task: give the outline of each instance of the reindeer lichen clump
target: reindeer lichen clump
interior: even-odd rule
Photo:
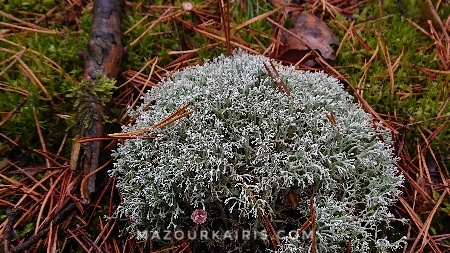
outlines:
[[[268,217],[276,231],[287,231],[280,239],[279,252],[307,252],[313,244],[319,252],[341,252],[350,245],[354,252],[394,251],[404,244],[403,238],[392,240],[384,235],[394,217],[388,210],[394,204],[403,182],[403,176],[397,171],[390,133],[379,125],[373,125],[371,116],[363,111],[344,90],[338,80],[322,73],[300,72],[291,67],[273,66],[268,58],[238,52],[230,57],[219,57],[200,66],[189,67],[174,74],[144,96],[142,105],[129,115],[136,118],[135,122],[123,128],[123,133],[131,137],[120,144],[114,153],[115,163],[111,175],[117,176],[117,186],[124,201],[116,212],[117,217],[126,217],[130,223],[129,231],[141,240],[148,240],[154,231],[194,229],[229,231],[262,231],[266,229],[262,216]],[[238,247],[252,252],[261,251],[271,247],[266,241],[257,239],[245,240],[241,239],[228,241],[218,239],[213,246],[230,250]],[[310,200],[315,218],[314,245],[309,238],[287,236],[287,232],[297,229],[311,217]]]

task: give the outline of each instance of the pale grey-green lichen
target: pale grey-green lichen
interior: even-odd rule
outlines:
[[[395,203],[404,179],[397,169],[389,132],[373,125],[371,116],[363,111],[344,90],[338,80],[322,73],[299,72],[291,68],[277,67],[280,77],[289,88],[291,97],[278,91],[275,82],[268,74],[263,63],[270,64],[267,58],[238,52],[230,57],[219,57],[201,66],[190,67],[174,74],[144,96],[142,105],[129,115],[138,117],[133,124],[123,127],[123,133],[143,129],[160,121],[184,105],[189,104],[194,113],[161,129],[155,129],[146,134],[158,137],[154,139],[127,139],[113,154],[115,161],[114,168],[109,174],[117,176],[117,185],[124,202],[116,211],[117,217],[126,217],[130,223],[129,231],[144,241],[152,231],[193,227],[190,217],[193,210],[200,208],[208,211],[208,218],[201,228],[212,230],[264,230],[259,214],[258,209],[271,219],[276,230],[298,229],[310,216],[309,198],[314,193],[314,209],[316,220],[316,245],[318,252],[343,252],[350,243],[354,252],[389,252],[401,248],[404,239],[390,240],[384,236],[394,218],[388,208]],[[284,236],[278,252],[306,252],[310,250],[311,241],[302,237],[295,239]],[[229,242],[216,242],[215,246],[228,250],[235,246],[251,252],[264,251],[265,243]],[[299,203],[289,205],[285,197],[293,192]],[[153,100],[157,102],[144,111]],[[329,120],[333,115],[335,122]]]

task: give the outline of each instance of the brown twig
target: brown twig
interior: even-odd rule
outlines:
[[[212,34],[211,31],[206,31],[206,29],[199,25],[195,25],[179,18],[175,16],[175,19],[182,23],[184,25],[188,28],[193,30],[209,38],[220,41],[225,42],[226,42],[226,39],[221,37],[220,35]],[[243,49],[254,54],[260,54],[255,50],[251,48],[250,47],[234,41],[230,39],[230,44],[236,47],[242,48]]]
[[[110,160],[98,168],[87,175],[82,179],[80,188],[82,189],[86,189],[90,178],[98,172],[106,167],[112,160],[110,158]],[[87,195],[88,193],[81,191],[81,198],[84,199],[89,199],[88,195]]]
[[[20,103],[4,117],[0,122],[0,127],[2,126],[24,105],[27,100],[28,99],[24,98],[21,103]]]
[[[47,151],[47,149],[45,143],[44,137],[43,137],[41,128],[36,110],[35,106],[34,108],[33,106],[33,114],[36,127],[39,139],[41,144],[42,150],[42,151],[46,153]],[[48,168],[52,167],[51,166],[49,159],[46,157],[45,159],[47,167]]]
[[[26,51],[28,48],[27,46],[20,51],[13,55],[12,57],[1,62],[0,65],[1,66],[5,63],[10,59],[15,58],[0,72],[0,76],[1,76],[17,62],[22,56]]]
[[[151,131],[152,129],[163,128],[179,119],[187,116],[193,113],[195,111],[193,110],[184,111],[189,107],[189,104],[186,104],[170,115],[162,120],[147,128],[139,130],[124,133],[120,133],[108,134],[108,136],[113,137],[129,137],[138,135]]]
[[[26,241],[20,245],[16,247],[11,249],[10,252],[15,253],[23,252],[32,246],[47,235],[49,230],[48,226],[50,225],[50,221],[49,221],[42,223],[42,230],[41,230],[37,233],[33,235]],[[52,226],[56,226],[64,222],[67,217],[68,216],[74,211],[76,207],[76,203],[71,203],[68,205],[52,219]]]
[[[270,62],[271,68],[265,63],[264,62],[264,66],[269,75],[274,81],[277,87],[280,92],[285,94],[289,97],[292,96],[288,87],[282,79],[279,74],[271,60]]]
[[[152,67],[151,65],[150,73],[149,73],[147,78],[144,84],[139,92],[138,98],[142,96],[144,91],[147,86],[147,85],[150,81],[152,75],[154,72],[156,64],[157,66],[158,61],[158,57],[155,57],[154,59],[149,62],[153,62]],[[130,108],[134,108],[138,100],[136,99],[132,104],[130,107]],[[125,117],[122,117],[122,121],[124,118]]]
[[[24,73],[24,75],[27,77],[38,87],[47,98],[49,100],[51,100],[52,99],[50,95],[50,94],[42,83],[37,77],[35,74],[24,61],[19,58],[18,59],[18,60],[21,65],[17,67]]]
[[[219,0],[221,15],[221,19],[222,27],[225,37],[226,49],[227,55],[231,55],[231,42],[230,35],[231,31],[230,22],[231,17],[230,14],[230,2],[226,0],[225,0],[226,4],[225,2],[224,4],[224,0]]]
[[[311,242],[312,240],[311,247],[311,253],[315,253],[316,251],[316,221],[314,208],[314,204],[315,194],[311,194],[310,197],[310,210],[311,228],[311,235],[312,233]]]
[[[263,222],[264,226],[269,234],[270,240],[271,240],[272,248],[275,250],[277,250],[279,245],[281,245],[281,243],[275,230],[271,222],[266,215],[264,215],[262,211],[259,208],[258,210],[258,214],[261,218]],[[256,198],[252,192],[248,187],[245,187],[247,194],[251,197],[253,202],[256,203]]]

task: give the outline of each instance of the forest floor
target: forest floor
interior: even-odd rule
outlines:
[[[125,1],[122,25],[123,42],[126,52],[111,100],[107,104],[108,121],[104,122],[105,136],[102,140],[100,167],[91,175],[82,175],[70,167],[74,143],[73,135],[76,93],[83,76],[83,61],[79,54],[86,47],[91,27],[93,2],[89,0],[0,0],[0,137],[0,240],[3,245],[0,252],[41,252],[146,252],[145,247],[123,233],[127,221],[110,219],[120,202],[120,197],[115,188],[115,179],[108,176],[107,171],[112,165],[110,154],[118,140],[105,135],[120,131],[120,126],[132,120],[127,116],[128,108],[139,105],[142,94],[173,72],[238,48],[295,64],[302,70],[323,71],[341,80],[363,108],[392,132],[396,151],[399,158],[398,167],[406,178],[403,193],[392,210],[396,217],[408,219],[404,252],[450,252],[450,224],[450,179],[448,167],[450,163],[450,86],[450,3],[445,1],[386,0],[382,1],[328,0],[293,1],[288,5],[282,1],[233,1],[228,5],[219,0],[186,2],[178,1]],[[292,28],[301,19],[291,14],[305,11],[317,17],[315,29],[306,35]],[[79,189],[95,173],[97,178],[97,188],[87,204]],[[189,251],[189,242],[176,242],[170,249],[154,249],[154,252]],[[293,34],[313,37],[308,48],[296,41]],[[294,60],[282,54],[289,50],[298,55]],[[288,43],[282,38],[291,32]]]

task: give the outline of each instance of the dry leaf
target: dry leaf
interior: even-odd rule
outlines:
[[[335,52],[331,45],[339,45],[339,40],[332,30],[324,22],[314,15],[303,12],[293,12],[290,17],[291,21],[291,25],[289,31],[296,35],[295,36],[285,31],[282,32],[281,39],[283,45],[280,49],[280,53],[278,59],[289,62],[293,64],[297,63],[300,60],[310,51],[309,47],[319,52],[323,58],[329,61],[335,60]],[[311,66],[316,65],[314,61],[310,59],[305,65]],[[306,43],[310,46],[308,47],[305,43]]]

